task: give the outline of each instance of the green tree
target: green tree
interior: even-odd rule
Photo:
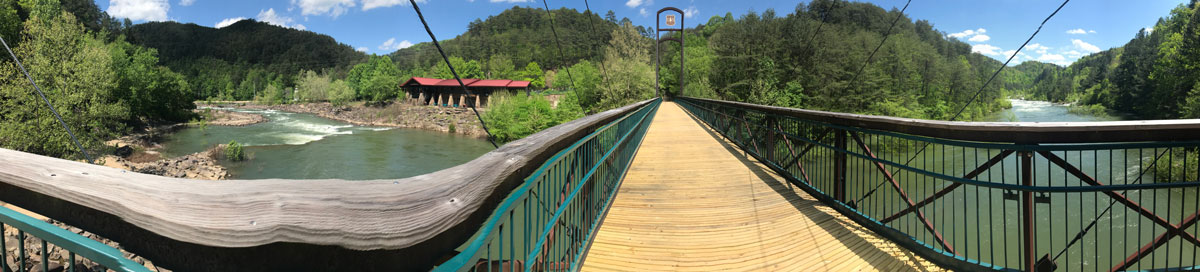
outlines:
[[[1179,114],[1181,118],[1185,118],[1194,119],[1200,118],[1200,82],[1197,82],[1192,88],[1189,92],[1187,96],[1183,101],[1183,105],[1181,107],[1181,111]]]
[[[536,94],[531,96],[521,95],[499,95],[492,97],[488,110],[481,116],[489,125],[496,140],[500,142],[508,142],[522,138],[537,132],[583,116],[582,112],[569,93],[567,99],[561,100],[558,108],[554,108],[545,97]]]
[[[21,29],[22,23],[20,16],[18,14],[19,5],[17,4],[17,0],[0,0],[0,34],[11,48],[18,46],[21,39],[19,37]]]
[[[125,121],[130,119],[131,114],[126,104],[121,102],[115,92],[117,74],[112,68],[112,59],[103,42],[88,33],[69,13],[60,12],[56,14],[36,13],[23,24],[24,29],[23,42],[13,50],[70,128],[74,131],[85,148],[94,150],[102,146],[104,140],[126,131]],[[2,62],[0,72],[0,147],[58,157],[81,158],[66,133],[13,62]],[[55,9],[53,7],[35,7],[35,10]]]
[[[191,110],[195,109],[188,83],[183,76],[165,67],[157,66],[158,60],[155,50],[133,45],[119,38],[109,45],[109,51],[112,58],[113,69],[117,74],[117,85],[115,90],[117,98],[127,103],[133,117],[140,119],[134,121],[155,122],[183,122],[195,117]]]
[[[568,86],[563,86],[572,89],[567,93],[572,93],[576,98],[579,105],[586,108],[599,104],[601,97],[599,87],[602,82],[601,74],[596,65],[587,60],[583,60],[569,68],[574,73],[573,81]]]
[[[640,35],[631,24],[625,24],[611,33],[613,38],[605,49],[605,59],[604,63],[607,67],[608,77],[599,87],[601,95],[599,101],[596,105],[583,105],[594,111],[609,109],[625,105],[632,102],[650,98],[654,91],[654,70],[648,61],[650,55],[649,50],[651,41]]]
[[[506,54],[496,54],[489,57],[486,65],[487,71],[487,78],[498,79],[514,79],[516,76],[515,70],[511,58]]]
[[[341,106],[354,99],[356,96],[354,89],[350,87],[348,83],[343,80],[336,80],[329,84],[328,93],[328,98],[330,102],[337,106]]]
[[[473,60],[469,61],[466,61],[458,57],[450,57],[449,60],[458,76],[463,79],[474,78],[482,78],[483,74],[482,69],[478,61]],[[445,62],[439,62],[430,69],[431,77],[445,79],[453,79],[454,75],[447,66]]]
[[[301,71],[296,80],[295,95],[299,100],[306,101],[326,101],[331,100],[331,83],[329,74],[320,75],[314,71],[304,70]]]
[[[520,75],[520,80],[525,81],[529,81],[531,88],[537,89],[541,89],[546,87],[546,72],[543,70],[541,68],[537,62],[529,62],[521,72]]]
[[[275,85],[276,84],[271,83],[266,85],[268,86],[254,98],[255,102],[265,105],[272,105],[283,104],[285,100],[284,90]]]
[[[399,69],[392,63],[391,59],[385,56],[372,56],[368,62],[362,63],[355,66],[349,72],[346,81],[355,91],[359,99],[374,102],[382,102],[397,97],[400,91],[399,86],[401,82]]]

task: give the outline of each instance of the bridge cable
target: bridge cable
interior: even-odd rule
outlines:
[[[911,2],[911,0],[908,0],[903,8],[902,8],[885,33],[883,39],[875,49],[870,53],[868,57],[860,67],[853,77],[851,78],[850,83],[853,84],[857,81],[856,80],[861,74],[867,65],[869,65],[873,57],[878,51],[886,42],[889,37],[891,32],[896,24],[903,16],[905,11]]]
[[[562,50],[562,46],[556,31],[555,25],[552,14],[547,4],[546,0],[542,0],[543,3],[550,22],[550,27],[552,31],[559,54],[560,60],[564,66],[563,69],[565,69],[568,75],[571,85],[571,89],[575,92],[577,97],[579,97],[578,91],[574,87],[575,83],[569,67],[566,62],[565,57]]]
[[[606,81],[607,81],[608,75],[604,63],[604,57],[606,56],[600,55],[600,67]],[[593,21],[590,17],[588,20],[592,36],[595,37],[595,29]],[[587,0],[584,0],[587,12],[591,14],[596,14],[590,11],[590,6]],[[596,51],[594,47],[593,49],[594,53]],[[596,17],[599,17],[598,13]]]
[[[811,46],[814,39],[815,41],[815,36],[819,34],[823,26],[826,22],[829,14],[834,9],[838,8],[842,2],[838,1],[840,2],[835,2],[829,6],[826,6],[822,15],[818,26],[810,37],[806,42],[805,51],[811,50]],[[807,65],[813,54],[810,53],[805,56],[805,65]]]
[[[1000,72],[1023,50],[1040,31],[1048,21],[1062,9],[1070,0],[1065,0],[1062,4],[1047,17],[1043,20],[1039,26],[1031,36],[1005,61],[1003,65],[998,68],[984,84],[977,91],[967,103],[962,106],[959,110],[949,121],[953,121],[957,119],[973,101],[977,99],[981,93],[985,90],[986,86],[995,79]],[[871,195],[885,183],[881,181],[870,191],[855,201],[860,202]],[[908,165],[928,147],[929,143],[927,142],[903,165]]]
[[[469,95],[474,95],[466,86],[461,79],[450,62],[446,54],[428,25],[424,17],[415,0],[409,0],[418,16],[426,31],[445,62],[450,71],[465,93]],[[496,148],[498,148],[493,135],[488,128],[485,122],[477,110],[475,103],[470,103],[470,107],[474,114],[480,122],[482,127],[488,135],[489,142]]]
[[[54,115],[57,120],[66,131],[74,144],[79,150],[84,157],[90,164],[94,164],[94,162],[90,156],[79,142],[73,132],[65,122],[34,80],[24,67],[15,54],[3,38],[0,36],[0,41],[23,73],[33,86],[40,97]]]
[[[1052,261],[1056,260],[1064,254],[1073,245],[1082,239],[1092,228],[1096,226],[1099,220],[1112,209],[1117,201],[1116,199],[1110,199],[1110,203],[1104,211],[1098,214],[1094,220],[1090,222],[1087,226],[1078,232],[1068,244],[1063,247],[1062,251],[1056,254]],[[1170,148],[1167,148],[1164,152],[1158,154],[1149,166],[1145,167],[1139,172],[1138,177],[1132,184],[1141,184],[1144,176],[1149,169],[1156,168],[1160,158],[1170,152]]]

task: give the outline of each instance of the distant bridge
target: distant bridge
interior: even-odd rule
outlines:
[[[0,149],[0,200],[119,242],[123,248],[176,271],[351,270],[520,271],[611,270],[617,271],[718,270],[842,271],[847,270],[1018,270],[1033,271],[1195,269],[1199,258],[1200,164],[1200,120],[1075,123],[980,123],[933,121],[802,110],[696,98],[677,98],[672,102],[647,100],[566,123],[506,145],[465,164],[426,175],[396,180],[259,180],[203,181],[165,178]],[[111,247],[7,209],[0,209],[0,222],[118,271],[148,271]],[[47,253],[27,252],[22,239],[18,256],[2,256],[8,271],[47,265]]]

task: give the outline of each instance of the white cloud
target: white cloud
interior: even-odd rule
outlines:
[[[1071,62],[1066,60],[1065,56],[1058,54],[1043,54],[1037,58],[1038,61],[1050,63],[1065,66],[1069,65]]]
[[[1093,34],[1097,32],[1094,30],[1088,30],[1088,33],[1092,33]]]
[[[398,5],[408,5],[410,1],[406,0],[362,0],[362,10],[365,11],[376,8],[390,7]],[[422,4],[427,3],[429,0],[418,0],[415,2]],[[493,0],[490,2],[505,1],[503,0]],[[517,0],[515,1],[525,2],[525,0]],[[473,2],[473,0],[469,0],[469,2]],[[350,6],[354,6],[352,2]]]
[[[1017,53],[1016,50],[1007,50],[1002,53],[1002,56],[1006,61],[1008,57],[1010,57],[1015,53],[1018,55],[1012,59],[1017,63],[1021,62],[1023,60],[1028,60],[1033,59],[1032,57],[1024,52],[1021,52]]]
[[[413,43],[407,40],[401,41],[397,43],[395,38],[390,38],[377,48],[381,49],[379,50],[392,51],[402,49],[410,47],[414,45]]]
[[[1089,53],[1093,53],[1101,51],[1102,50],[1098,47],[1078,39],[1073,39],[1072,44],[1078,48],[1084,50],[1084,51]]]
[[[987,44],[977,44],[972,46],[972,52],[980,53],[986,55],[1000,55],[1001,48]]]
[[[1150,33],[1154,31],[1154,28],[1152,27],[1147,27],[1145,28],[1142,29],[1147,33]]]
[[[645,8],[641,8],[639,11],[639,14],[643,17],[648,17],[648,12]]]
[[[223,28],[245,19],[248,19],[245,17],[238,17],[234,18],[228,18],[223,20],[219,22],[214,25],[215,28]]]
[[[644,0],[628,0],[625,5],[631,8],[638,7],[636,6],[642,5],[643,1]]]
[[[356,48],[356,51],[361,52],[362,52],[366,53],[369,49],[366,47],[360,47]]]
[[[351,7],[355,7],[355,0],[292,0],[292,5],[300,7],[302,15],[325,15],[327,14],[335,18],[343,14]],[[398,2],[398,0],[364,0],[364,2]]]
[[[300,24],[291,25],[295,20],[289,17],[282,16],[275,12],[273,8],[260,12],[255,18],[259,21],[278,26],[292,28],[301,30],[305,30],[307,28]]]
[[[110,0],[108,9],[106,11],[110,16],[121,18],[127,18],[134,21],[163,21],[167,20],[167,15],[170,5],[166,0]]]
[[[181,6],[189,6],[195,3],[196,0],[181,0],[179,4]]]
[[[969,29],[961,32],[948,34],[947,36],[949,37],[956,38],[961,38],[985,33],[987,29],[980,28],[976,30],[973,30]]]
[[[1075,50],[1071,50],[1063,53],[1066,54],[1066,55],[1075,58],[1077,58],[1083,55],[1084,54],[1080,52]]]
[[[961,32],[948,34],[946,35],[947,37],[960,39],[965,38],[971,42],[984,42],[990,40],[990,36],[984,34],[987,30],[983,28],[965,30]]]
[[[1025,47],[1027,50],[1035,52],[1039,54],[1046,54],[1049,48],[1045,46],[1043,46],[1038,43],[1033,43],[1035,44],[1030,44]]]
[[[697,8],[694,6],[688,6],[690,7],[683,9],[685,18],[691,18],[699,12]]]
[[[1072,29],[1065,32],[1068,34],[1087,34],[1087,32],[1086,30],[1077,28],[1078,29]]]

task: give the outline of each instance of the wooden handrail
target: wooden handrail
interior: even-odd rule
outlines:
[[[358,181],[336,180],[287,180],[281,179],[212,181],[179,179],[136,173],[0,148],[0,199],[116,241],[129,251],[146,257],[159,265],[176,270],[233,271],[240,270],[321,270],[335,268],[353,270],[406,269],[427,269],[471,237],[500,201],[505,196],[549,157],[597,128],[652,101],[648,100],[565,123],[510,143],[467,163],[433,173],[402,179]]]
[[[820,111],[760,105],[738,102],[687,97],[694,100],[762,111],[764,112],[837,125],[956,140],[1011,143],[1089,143],[1112,142],[1178,141],[1193,141],[1200,140],[1200,119],[1092,122],[973,122],[928,120]]]

